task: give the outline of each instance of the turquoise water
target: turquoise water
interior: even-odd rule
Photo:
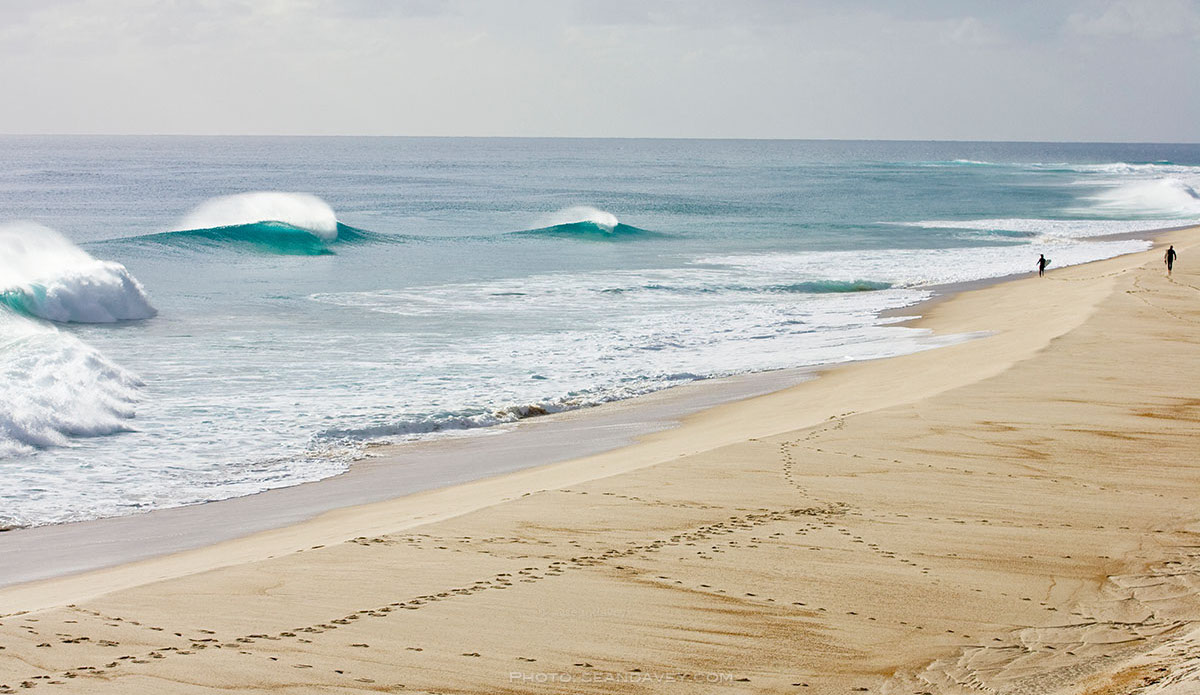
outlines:
[[[701,378],[901,354],[946,342],[878,317],[881,311],[913,305],[941,284],[1031,272],[1040,252],[1060,266],[1140,250],[1146,242],[1103,236],[1200,221],[1200,146],[1165,145],[344,138],[4,138],[0,140],[0,237],[0,524],[27,525],[108,516],[245,494],[337,474],[359,455],[367,441],[482,434],[529,415],[587,406]]]

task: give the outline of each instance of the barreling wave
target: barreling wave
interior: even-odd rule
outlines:
[[[663,236],[656,232],[621,223],[616,216],[611,213],[588,206],[576,206],[561,210],[540,219],[538,227],[511,233],[514,235],[608,241]]]
[[[358,229],[339,223],[335,223],[335,235],[326,238],[315,234],[310,230],[279,221],[262,221],[223,227],[191,229],[123,238],[109,243],[129,243],[162,246],[172,248],[197,250],[230,247],[282,255],[327,255],[335,253],[335,246],[362,243],[383,239],[382,235]]]
[[[19,313],[56,322],[104,323],[151,318],[157,314],[141,285],[122,264],[96,259],[53,230],[33,223],[18,223],[0,227],[0,304]]]
[[[335,253],[335,246],[382,240],[391,238],[346,225],[338,221],[334,212],[324,201],[307,193],[256,192],[214,198],[201,204],[180,222],[177,230],[111,240],[101,244],[141,244],[183,249],[237,248],[278,255],[327,255]]]
[[[112,362],[101,353],[73,336],[50,325],[20,316],[0,306],[0,458],[30,453],[34,450],[65,445],[70,438],[108,435],[129,430],[141,382],[134,375]]]
[[[277,223],[292,228],[305,231],[323,241],[330,242],[337,238],[340,230],[335,213],[327,203],[313,195],[301,193],[271,192],[251,192],[214,198],[204,202],[187,215],[178,227],[182,230],[209,230],[225,228],[238,228],[261,223]]]

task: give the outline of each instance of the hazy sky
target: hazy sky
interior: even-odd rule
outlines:
[[[185,133],[723,137],[1168,141],[1200,142],[1200,0],[843,0],[17,0],[0,0],[0,133]]]

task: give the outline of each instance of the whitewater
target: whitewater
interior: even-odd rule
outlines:
[[[0,526],[35,525],[121,515],[242,495],[334,476],[369,454],[371,443],[496,434],[527,418],[627,399],[696,380],[885,357],[967,340],[969,336],[932,336],[896,318],[950,285],[1029,274],[1043,252],[1059,267],[1146,249],[1145,231],[1200,222],[1200,147],[1181,145],[411,139],[63,138],[5,138],[0,176],[0,446]]]

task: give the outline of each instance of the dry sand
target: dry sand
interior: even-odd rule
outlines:
[[[176,555],[0,590],[0,692],[140,693],[545,692],[1030,693],[1200,693],[1200,271],[1200,232],[1165,234],[1156,250],[967,292],[932,307],[920,324],[942,333],[989,332],[986,337],[938,350],[831,370],[814,382],[691,415],[681,425],[615,451],[323,515],[312,521]],[[1161,246],[1170,240],[1181,253],[1174,279],[1164,277]]]

